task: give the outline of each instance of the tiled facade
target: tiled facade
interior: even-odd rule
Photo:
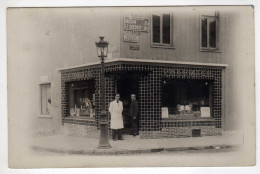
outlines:
[[[96,126],[90,125],[92,126],[88,125],[74,124],[68,123],[64,123],[63,128],[63,130],[62,128],[64,134],[70,136],[81,137],[85,137],[94,138],[99,137],[99,131],[98,131]]]
[[[131,62],[119,62],[106,63],[105,70],[106,75],[105,80],[105,85],[106,93],[105,91],[106,111],[108,108],[110,101],[114,100],[115,90],[115,80],[120,71],[129,71],[141,74],[139,77],[139,87],[140,121],[139,119],[140,127],[140,138],[152,138],[175,137],[185,137],[192,136],[192,131],[199,128],[202,136],[209,135],[217,135],[221,134],[222,122],[222,68],[218,67],[201,66],[168,64]],[[164,78],[191,79],[204,79],[213,81],[212,106],[212,119],[202,120],[177,120],[161,119],[161,99],[162,79]],[[91,79],[95,79],[96,108],[95,109],[96,115],[92,125],[98,128],[99,116],[101,110],[100,91],[100,66],[99,65],[77,69],[66,70],[61,72],[62,84],[62,117],[64,118],[69,115],[68,100],[68,93],[66,85],[66,82],[70,82]],[[63,123],[68,123],[68,120],[63,119]],[[86,124],[90,124],[87,121]],[[82,120],[80,123],[83,124]]]

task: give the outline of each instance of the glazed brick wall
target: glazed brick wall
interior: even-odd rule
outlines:
[[[212,122],[199,121],[201,122],[194,121],[190,121],[190,125],[195,124],[203,126],[208,126],[213,124],[215,129],[221,129],[222,125],[221,109],[222,92],[221,94],[222,86],[222,70],[218,68],[211,68],[183,66],[151,66],[151,73],[141,79],[140,88],[140,109],[141,113],[140,126],[140,134],[141,138],[148,138],[157,137],[155,132],[151,133],[148,131],[158,131],[162,130],[165,126],[176,127],[176,129],[181,129],[181,127],[188,122],[182,121],[171,121],[162,123],[161,112],[161,97],[162,79],[165,78],[188,79],[202,79],[213,80],[212,107],[212,116],[215,120]],[[168,133],[172,137],[176,137],[176,132],[173,128],[173,134],[170,130]],[[215,135],[218,135],[220,131],[215,131]],[[187,130],[187,134],[191,131]]]
[[[69,117],[65,117],[64,119],[63,117],[63,124],[67,123],[70,124],[84,125],[93,126],[97,127],[98,122],[93,118],[87,118],[89,119],[81,118],[75,118],[77,119]]]
[[[62,124],[66,123],[75,124],[79,124],[84,125],[93,126],[99,129],[99,125],[101,109],[101,96],[100,85],[101,81],[100,74],[100,69],[99,65],[94,67],[87,67],[83,69],[79,70],[71,70],[63,72],[62,71],[61,78],[61,93],[62,99],[61,97],[62,109]],[[96,116],[95,114],[94,123],[93,121],[91,122],[87,120],[82,119],[80,120],[76,118],[72,119],[66,119],[69,115],[69,110],[68,105],[69,107],[68,98],[68,82],[73,82],[85,80],[89,80],[94,78],[95,82],[95,110]],[[105,80],[105,108],[107,112],[108,110],[109,104],[113,99],[114,101],[115,89],[114,91],[115,85],[114,78],[106,75]],[[110,126],[110,116],[108,113],[108,118],[109,124]]]
[[[188,137],[192,137],[192,130],[195,129],[200,129],[201,131],[201,136],[210,136],[221,135],[221,129],[217,128],[214,126],[192,126],[190,127],[174,127],[162,128],[162,130],[160,131],[148,131],[142,134],[142,138],[175,138]]]
[[[174,137],[179,136],[176,130],[186,130],[187,136],[191,131],[191,127],[203,126],[202,135],[206,135],[207,130],[209,135],[216,135],[221,134],[222,120],[221,112],[222,113],[221,103],[222,97],[221,90],[222,92],[222,69],[215,67],[199,67],[184,65],[154,64],[116,62],[112,63],[106,64],[105,71],[106,75],[105,79],[106,93],[106,110],[108,110],[109,103],[114,100],[115,90],[115,77],[118,75],[117,72],[124,71],[133,71],[142,74],[139,79],[139,86],[140,122],[140,138],[158,138],[158,136]],[[212,106],[212,116],[213,120],[209,121],[172,121],[162,120],[161,115],[161,97],[162,79],[165,78],[188,79],[205,79],[213,81]],[[71,70],[66,72],[62,72],[62,117],[65,118],[68,114],[68,95],[66,82],[78,81],[80,80],[95,79],[96,95],[96,111],[95,121],[99,123],[99,115],[101,110],[100,91],[100,66],[89,67],[79,70]],[[99,124],[95,125],[99,128]],[[108,119],[110,120],[110,115]]]
[[[87,125],[75,124],[68,123],[64,123],[63,129],[63,133],[66,135],[71,136],[86,137],[93,138],[99,137],[99,131],[96,126]]]
[[[99,90],[100,76],[100,67],[86,67],[88,68],[84,68],[84,70],[74,70],[66,71],[61,73],[61,104],[62,114],[62,118],[69,116],[68,97],[68,83],[66,82],[73,82],[85,80],[94,79],[95,81],[95,85],[96,105],[99,106],[100,98]],[[98,112],[100,108],[96,107],[94,112]],[[96,118],[95,116],[96,122],[99,118],[99,116],[98,115]]]
[[[101,110],[101,104],[100,85],[100,67],[86,67],[86,68],[79,70],[72,70],[65,72],[64,71],[61,75],[61,93],[62,99],[61,97],[62,109],[62,118],[69,116],[68,99],[68,83],[66,82],[74,82],[78,81],[94,79],[95,81],[95,104],[96,102],[95,110],[96,114],[95,119],[98,122],[100,119],[99,115]],[[113,82],[111,82],[111,78],[109,77],[105,77],[106,83],[106,101],[111,99],[111,90],[113,87]],[[108,108],[108,102],[106,102],[106,111]]]

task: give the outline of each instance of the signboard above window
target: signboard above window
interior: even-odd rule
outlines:
[[[124,30],[128,31],[132,31],[147,32],[149,31],[149,23],[148,19],[143,18],[139,17],[135,17],[131,16],[133,17],[124,17]]]

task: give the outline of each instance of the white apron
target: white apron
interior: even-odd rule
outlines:
[[[123,128],[123,118],[122,113],[123,109],[123,105],[121,101],[120,100],[118,104],[116,100],[115,100],[111,102],[109,107],[109,111],[111,115],[111,121],[110,128],[113,129],[119,129]]]

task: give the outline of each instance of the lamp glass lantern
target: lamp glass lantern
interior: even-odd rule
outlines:
[[[104,41],[104,37],[102,36],[98,37],[100,38],[100,41],[98,42],[96,42],[96,46],[98,57],[103,57],[101,58],[106,57],[107,57],[108,49],[108,44],[110,44],[106,41]]]

